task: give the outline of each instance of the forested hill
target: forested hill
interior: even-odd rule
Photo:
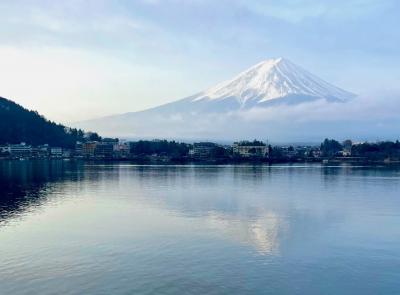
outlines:
[[[23,142],[33,145],[48,144],[51,146],[68,147],[73,147],[77,141],[84,140],[84,132],[81,130],[68,128],[63,125],[52,122],[48,120],[35,111],[28,110],[10,100],[0,97],[0,144],[11,144]]]

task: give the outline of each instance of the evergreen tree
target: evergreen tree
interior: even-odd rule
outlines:
[[[68,128],[60,124],[55,123],[48,120],[35,111],[30,111],[15,103],[7,99],[0,97],[0,144],[16,144],[22,142],[32,145],[48,144],[51,146],[55,146],[67,148],[75,147],[76,141],[84,141],[84,131],[73,128]]]

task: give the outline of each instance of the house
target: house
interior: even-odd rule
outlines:
[[[249,157],[264,157],[268,155],[268,148],[266,144],[260,141],[252,141],[254,142],[247,141],[235,142],[232,147],[233,149],[233,154],[237,156],[248,158]]]
[[[82,144],[82,155],[86,157],[94,157],[95,153],[96,147],[98,144],[98,142],[86,142]]]
[[[97,143],[95,149],[94,154],[96,157],[105,158],[111,158],[113,157],[114,149],[114,142],[102,142],[104,141]]]
[[[45,145],[40,145],[32,148],[32,156],[38,158],[46,158],[48,157],[50,152],[50,148],[48,144],[43,144]]]
[[[117,157],[121,158],[125,158],[129,156],[130,152],[130,147],[128,143],[116,143],[118,144],[114,144],[114,153]]]
[[[50,149],[50,153],[51,157],[54,157],[59,158],[63,156],[63,149],[60,147],[51,147]]]
[[[351,152],[353,144],[353,143],[350,139],[346,140],[342,143],[343,149],[341,153],[342,156],[351,156]]]
[[[210,142],[198,142],[200,143],[195,143],[193,144],[193,148],[189,151],[189,155],[197,159],[203,159],[210,158],[212,155],[217,146],[217,144]]]
[[[12,157],[27,157],[31,156],[32,151],[32,147],[29,145],[27,145],[23,142],[19,144],[13,144],[8,146],[8,151]]]
[[[80,156],[84,155],[83,154],[83,143],[81,142],[77,142],[75,146],[75,155]]]

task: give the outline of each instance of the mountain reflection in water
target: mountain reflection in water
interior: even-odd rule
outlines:
[[[118,163],[94,164],[70,161],[1,161],[0,166],[0,235],[2,254],[0,258],[0,284],[7,294],[41,293],[88,294],[165,293],[304,294],[338,294],[361,293],[365,294],[388,293],[399,288],[400,257],[398,227],[400,220],[400,201],[398,197],[400,169],[395,167],[374,167],[303,165],[247,166],[142,166]],[[292,281],[297,287],[293,289],[287,283]],[[344,281],[343,277],[351,277],[351,283]],[[380,280],[367,279],[380,275]]]

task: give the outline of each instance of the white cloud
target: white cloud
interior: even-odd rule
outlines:
[[[399,119],[400,107],[400,93],[376,93],[378,94],[367,96],[360,96],[346,103],[329,103],[323,100],[318,100],[313,102],[290,106],[284,105],[261,109],[259,108],[237,113],[237,115],[247,121],[262,121],[266,122],[270,121],[295,122],[299,123],[304,122],[327,121],[325,122],[342,120],[351,121],[363,121],[376,120]]]
[[[241,4],[256,13],[261,14],[295,23],[312,18],[321,17],[335,19],[351,19],[367,17],[379,11],[383,11],[393,5],[392,1],[364,0],[326,1],[304,0],[283,0],[279,1],[269,0],[263,0],[245,1],[239,0]]]

